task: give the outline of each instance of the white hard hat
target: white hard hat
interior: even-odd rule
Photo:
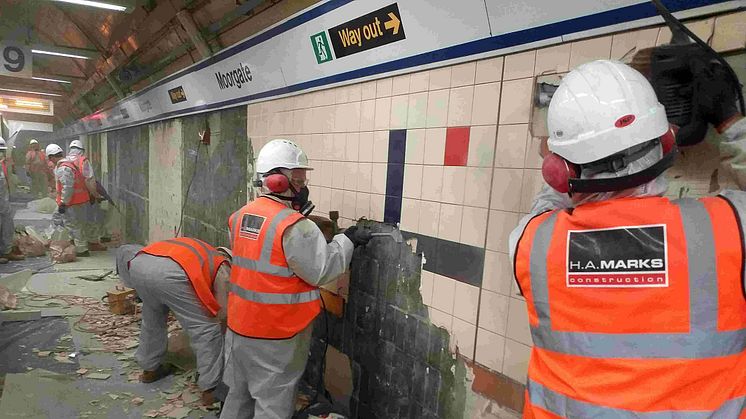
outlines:
[[[61,147],[56,144],[50,144],[46,147],[45,152],[46,156],[49,157],[58,154],[63,153],[63,151]]]
[[[38,144],[38,141],[35,139],[31,139],[29,143],[30,145],[37,144]]]
[[[547,120],[549,133],[548,149],[573,163],[580,164],[594,162],[632,147],[656,139],[668,131],[669,125],[664,107],[658,101],[651,85],[642,74],[621,62],[605,60],[597,60],[583,65],[570,72],[561,82],[550,103]]]
[[[287,139],[275,139],[263,146],[258,155],[256,169],[257,173],[263,174],[277,168],[314,170],[309,166],[307,156],[297,144]]]
[[[69,148],[77,148],[82,150],[86,150],[85,149],[82,142],[79,140],[73,140],[70,144]]]
[[[4,140],[1,136],[0,139],[0,150],[7,150],[7,147],[5,139]]]

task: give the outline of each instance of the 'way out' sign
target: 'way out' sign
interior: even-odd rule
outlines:
[[[329,35],[336,57],[340,58],[405,39],[404,27],[401,21],[401,17],[397,2],[339,25],[328,30]]]

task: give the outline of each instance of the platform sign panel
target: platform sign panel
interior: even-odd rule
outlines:
[[[32,78],[32,55],[31,48],[28,46],[4,41],[0,41],[0,75],[13,77],[28,78]]]
[[[334,27],[328,30],[337,59],[371,49],[380,47],[406,38],[400,12],[396,2],[387,6]]]

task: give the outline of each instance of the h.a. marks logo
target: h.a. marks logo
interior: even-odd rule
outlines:
[[[266,219],[265,217],[257,215],[251,214],[244,214],[244,215],[241,221],[241,225],[239,233],[239,236],[245,238],[252,240],[257,240],[261,231],[261,229]]]
[[[667,249],[665,225],[647,225],[645,226],[630,226],[607,229],[583,230],[568,230],[567,247],[567,287],[668,287]]]

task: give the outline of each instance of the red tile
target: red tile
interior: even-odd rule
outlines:
[[[447,128],[445,150],[444,165],[449,166],[466,166],[468,157],[468,153],[470,132],[470,127],[454,127],[450,128]]]

